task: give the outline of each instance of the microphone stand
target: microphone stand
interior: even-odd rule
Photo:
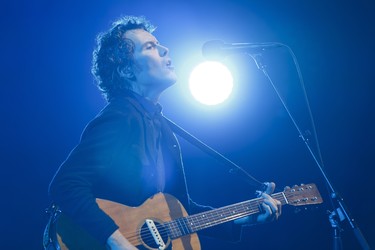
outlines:
[[[163,116],[164,119],[172,130],[172,131],[180,136],[193,145],[212,157],[226,166],[230,168],[229,172],[233,174],[237,174],[238,176],[242,178],[251,186],[255,189],[261,191],[266,191],[268,185],[259,181],[248,173],[242,168],[227,158],[223,155],[206,144],[169,119],[167,117]]]
[[[261,70],[270,82],[287,113],[293,123],[299,134],[299,136],[305,144],[313,159],[320,171],[326,183],[330,193],[330,198],[334,207],[333,211],[329,212],[328,218],[332,228],[333,228],[333,250],[342,250],[343,248],[341,237],[341,230],[340,223],[346,219],[348,221],[351,228],[359,243],[364,250],[371,250],[361,231],[355,223],[354,219],[350,217],[348,210],[343,201],[343,200],[334,189],[331,183],[321,165],[317,159],[308,142],[308,141],[303,134],[300,129],[292,115],[287,106],[266,70],[266,66],[263,62],[263,59],[261,53],[253,54],[247,53],[255,62],[259,70]],[[293,51],[287,46],[286,46],[292,55],[297,67],[299,73],[300,73]]]

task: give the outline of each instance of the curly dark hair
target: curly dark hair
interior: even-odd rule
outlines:
[[[92,67],[91,71],[95,78],[98,86],[104,97],[108,100],[115,95],[120,93],[125,90],[129,89],[130,85],[125,77],[121,76],[119,72],[132,67],[134,62],[133,55],[135,43],[129,39],[124,38],[124,35],[128,30],[141,29],[151,33],[156,29],[144,16],[137,17],[135,16],[126,16],[119,19],[113,23],[111,28],[106,32],[98,34],[97,38],[97,46],[93,53]]]

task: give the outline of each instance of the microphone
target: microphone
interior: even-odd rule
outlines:
[[[244,53],[255,54],[270,49],[278,48],[284,45],[280,43],[271,42],[265,43],[225,43],[221,40],[212,40],[203,44],[202,49],[202,54],[204,58],[211,59],[219,59],[227,56],[231,54],[237,54]]]

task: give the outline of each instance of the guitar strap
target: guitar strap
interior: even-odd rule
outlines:
[[[58,207],[54,204],[53,203],[46,209],[46,213],[50,214],[49,215],[49,219],[47,224],[44,230],[43,237],[43,246],[45,250],[59,250],[61,249],[57,239],[56,224],[56,222],[61,212]]]
[[[267,184],[261,182],[252,176],[242,168],[209,146],[197,138],[169,119],[163,115],[164,118],[170,126],[173,132],[177,134],[193,145],[195,146],[212,157],[230,168],[229,172],[233,174],[237,174],[239,176],[243,178],[256,190],[265,192],[267,188]]]

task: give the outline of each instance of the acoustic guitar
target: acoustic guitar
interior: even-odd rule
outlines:
[[[200,250],[200,244],[197,231],[247,216],[261,212],[261,205],[264,198],[258,198],[238,203],[192,215],[188,215],[185,209],[177,199],[169,194],[158,193],[148,199],[140,207],[129,207],[119,203],[101,199],[96,200],[100,208],[110,216],[116,223],[119,227],[120,232],[135,246],[140,249],[160,250],[162,249],[185,250],[189,249],[194,250]],[[63,250],[87,249],[92,250],[101,249],[105,250],[107,248],[101,245],[85,231],[77,226],[67,217],[61,214],[57,222],[57,231],[59,244]],[[283,192],[275,193],[270,195],[275,199],[279,200],[282,205],[289,205],[296,206],[318,204],[323,202],[320,194],[315,184],[308,184],[298,186],[286,187]]]

